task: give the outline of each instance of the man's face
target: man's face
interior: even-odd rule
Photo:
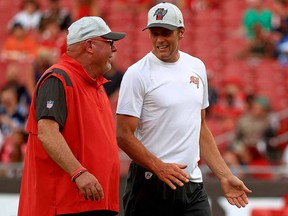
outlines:
[[[111,63],[113,55],[113,53],[117,51],[116,47],[114,46],[114,42],[111,40],[103,39],[105,38],[97,37],[99,38],[89,39],[90,40],[92,44],[91,43],[92,51],[94,56],[93,63],[95,66],[97,68],[104,73],[110,70],[111,70],[112,66]]]
[[[154,27],[149,29],[150,34],[150,38],[152,42],[152,47],[153,47],[152,51],[156,56],[156,57],[165,62],[175,62],[178,60],[179,56],[178,50],[179,48],[179,40],[183,38],[184,29],[183,28],[174,30],[174,31],[166,29],[167,28],[158,27]]]

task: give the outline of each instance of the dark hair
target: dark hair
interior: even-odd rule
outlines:
[[[36,9],[39,9],[40,7],[39,2],[38,4],[37,0],[23,0],[23,1],[20,8],[21,9],[25,8],[24,7],[27,3],[31,3],[35,5]]]
[[[20,29],[24,30],[24,27],[21,23],[17,22],[13,22],[12,24],[8,26],[8,30],[10,34],[14,34],[13,33],[15,29]]]
[[[17,22],[13,23],[13,24],[11,28],[11,30],[15,29],[16,28],[20,28],[24,29],[23,25],[21,23]]]

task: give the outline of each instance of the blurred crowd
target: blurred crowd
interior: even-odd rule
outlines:
[[[66,51],[66,41],[67,27],[75,20],[88,15],[107,16],[106,10],[110,3],[104,4],[105,0],[79,0],[71,1],[72,7],[66,8],[61,6],[61,0],[22,0],[18,12],[12,16],[6,27],[9,32],[1,48],[0,61],[6,63],[5,80],[0,90],[0,162],[4,163],[19,162],[23,161],[27,139],[27,134],[25,130],[25,124],[29,109],[30,101],[34,86],[41,75],[49,66],[56,62],[60,55]],[[277,142],[277,136],[280,130],[288,132],[288,126],[283,126],[274,111],[268,98],[263,95],[258,95],[252,91],[247,93],[243,91],[243,83],[241,79],[231,77],[223,79],[222,88],[220,89],[213,85],[214,77],[208,71],[210,102],[210,106],[208,110],[208,121],[217,123],[216,128],[211,128],[213,133],[221,128],[221,132],[233,131],[233,135],[229,138],[224,147],[220,149],[226,161],[236,174],[241,177],[246,177],[248,173],[249,177],[264,179],[274,178],[269,170],[256,174],[244,172],[238,167],[249,165],[267,167],[271,165],[288,165],[288,150],[286,150],[287,140],[281,143]],[[288,67],[288,4],[286,0],[246,0],[246,7],[241,18],[241,26],[234,32],[245,41],[245,47],[235,56],[239,59],[249,59],[270,58],[278,61],[281,67]],[[161,1],[153,0],[112,0],[119,13],[130,13],[133,17],[140,11],[146,11],[153,5]],[[226,1],[208,0],[176,0],[168,1],[193,12],[209,10],[216,10]],[[111,106],[115,108],[117,97],[117,93],[123,74],[123,70],[118,68],[114,63],[112,70],[105,75],[113,81],[105,86],[108,95],[111,100]],[[45,3],[45,9],[40,5]]]

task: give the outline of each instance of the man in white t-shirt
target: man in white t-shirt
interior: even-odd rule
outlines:
[[[153,48],[150,52],[126,71],[121,84],[117,109],[117,133],[118,145],[133,160],[130,166],[127,180],[127,184],[123,200],[125,216],[210,216],[211,212],[207,194],[204,188],[202,176],[198,163],[200,156],[219,179],[224,193],[229,203],[238,207],[245,207],[248,202],[246,194],[251,192],[244,183],[232,174],[219,153],[213,137],[205,122],[205,109],[209,106],[208,97],[208,86],[205,66],[202,61],[179,50],[179,41],[184,37],[184,20],[181,12],[175,5],[168,3],[160,3],[150,9],[148,16],[148,26],[143,30],[148,29]]]

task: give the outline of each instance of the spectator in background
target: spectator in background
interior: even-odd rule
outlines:
[[[247,44],[245,48],[239,53],[238,57],[241,59],[255,59],[255,60],[263,58],[274,58],[276,53],[275,48],[275,46],[271,37],[265,31],[261,26],[259,23],[255,23],[253,27],[254,37],[247,41]]]
[[[260,58],[264,58],[269,57],[267,58],[275,57],[275,53],[274,42],[272,31],[273,30],[272,25],[272,18],[273,14],[271,9],[265,6],[265,0],[246,0],[247,5],[247,9],[245,10],[243,15],[242,26],[245,32],[245,36],[247,40],[247,44],[243,51],[239,53],[238,57],[243,58],[247,58],[250,60],[257,60]]]
[[[51,54],[48,49],[40,49],[36,58],[32,65],[27,68],[26,79],[26,84],[27,90],[31,98],[33,93],[33,92],[35,85],[47,68],[49,68],[53,63],[55,59],[54,60],[51,56]]]
[[[57,62],[59,58],[66,50],[66,32],[61,31],[58,21],[55,16],[42,20],[42,25],[40,29],[39,29],[37,41],[38,41],[38,50],[35,58],[31,65],[27,68],[26,85],[30,96],[32,96],[33,90],[36,83],[46,69],[50,67],[53,63]]]
[[[52,63],[55,63],[61,55],[65,52],[66,48],[66,32],[61,31],[59,24],[56,18],[51,17],[44,20],[43,19],[42,27],[39,32],[38,39],[39,46],[38,53],[45,52],[49,54],[51,59]]]
[[[47,4],[47,7],[45,11],[43,11],[43,12],[40,23],[40,29],[44,27],[42,26],[45,25],[46,20],[56,19],[57,24],[58,24],[61,31],[66,31],[67,29],[70,25],[72,21],[72,18],[69,10],[65,8],[62,8],[60,5],[61,0],[46,0]]]
[[[21,23],[14,23],[12,27],[11,28],[10,33],[4,42],[3,47],[1,54],[2,59],[7,61],[11,60],[23,62],[31,62],[35,59],[38,47],[38,45],[36,39],[26,32]]]
[[[277,31],[279,32],[279,39],[277,42],[275,46],[277,59],[279,63],[282,68],[286,68],[288,65],[288,18],[286,19],[281,20],[281,23]]]
[[[225,79],[223,85],[224,83],[223,106],[225,107],[231,111],[233,115],[239,117],[241,113],[242,114],[245,109],[245,93],[243,90],[243,84],[241,78],[240,78],[232,76]]]
[[[246,112],[250,111],[253,107],[254,102],[255,98],[256,97],[255,92],[251,91],[247,93],[245,99],[245,110],[244,108],[245,112]]]
[[[10,162],[20,162],[24,161],[25,154],[27,141],[28,139],[28,135],[26,131],[24,130],[17,130],[12,134],[11,141],[12,150],[9,155],[9,158]]]
[[[272,12],[272,29],[277,32],[280,32],[281,34],[281,28],[282,22],[287,20],[288,13],[287,0],[274,0],[270,2],[272,3],[270,7]]]
[[[11,135],[13,131],[17,130],[21,130],[24,129],[25,121],[26,123],[27,111],[27,107],[21,106],[20,105],[18,99],[18,93],[17,88],[13,85],[8,84],[2,88],[0,94],[0,128],[5,137]]]
[[[246,102],[245,100],[246,96],[244,91],[243,90],[243,84],[240,78],[236,77],[232,76],[234,77],[229,77],[224,80],[222,85],[223,87],[219,93],[218,103],[214,105],[214,109],[213,110],[214,116],[216,116],[221,119],[222,131],[222,132],[226,132],[232,130],[234,130],[236,123],[237,120],[244,111],[246,107]]]
[[[240,178],[250,177],[251,178],[256,179],[267,180],[271,180],[273,176],[271,173],[271,164],[268,159],[266,155],[261,154],[258,149],[254,146],[242,146],[241,148],[235,149],[227,149],[222,153],[225,161],[229,166],[235,175],[236,175]]]
[[[38,30],[42,14],[42,13],[39,7],[39,2],[38,4],[37,0],[23,0],[20,11],[15,14],[15,15],[10,21],[8,25],[8,27],[10,27],[14,25],[16,23],[20,23],[26,31],[32,31]]]
[[[261,154],[257,148],[258,147],[252,146],[243,146],[243,148],[237,152],[239,156],[240,160],[240,163],[246,167],[249,172],[250,169],[250,171],[247,176],[248,178],[248,176],[255,179],[268,180],[272,180],[273,176],[271,172],[271,163],[270,163],[266,154]],[[260,170],[262,169],[260,168],[264,169],[266,170]]]
[[[271,118],[271,108],[269,102],[267,98],[258,96],[255,99],[250,110],[249,110],[244,114],[240,117],[237,123],[235,131],[235,137],[232,143],[231,147],[236,151],[244,148],[248,146],[256,147],[261,154],[269,156],[268,153],[272,153],[267,151],[269,144],[270,139],[275,136],[277,129],[277,125],[273,122],[276,121]],[[270,151],[273,149],[269,149]]]
[[[8,137],[6,137],[5,141],[0,149],[0,162],[6,163],[10,163],[21,162],[24,160],[26,148],[27,140],[28,136],[26,132],[23,130],[16,130]]]
[[[18,88],[13,84],[9,83],[1,89],[0,96],[0,132],[3,138],[0,147],[0,162],[18,162],[22,160],[22,151],[21,146],[17,145],[20,143],[15,143],[15,137],[18,132],[23,131],[27,116],[27,111],[26,107],[21,106],[18,101],[19,96],[18,95]]]
[[[26,71],[29,70],[29,64],[28,67],[24,68],[22,64],[15,61],[12,61],[7,64],[5,78],[5,86],[15,87],[17,91],[18,99],[17,97],[19,107],[25,112],[27,112],[28,106],[29,108],[31,102],[31,98],[26,86],[26,78],[27,76]],[[23,78],[25,76],[25,80],[21,80],[21,74]]]
[[[246,0],[248,7],[245,11],[243,17],[243,27],[244,27],[247,39],[251,40],[251,39],[255,37],[255,33],[254,28],[255,24],[259,24],[264,31],[265,31],[265,34],[270,35],[272,30],[272,13],[270,9],[265,7],[263,0]]]

